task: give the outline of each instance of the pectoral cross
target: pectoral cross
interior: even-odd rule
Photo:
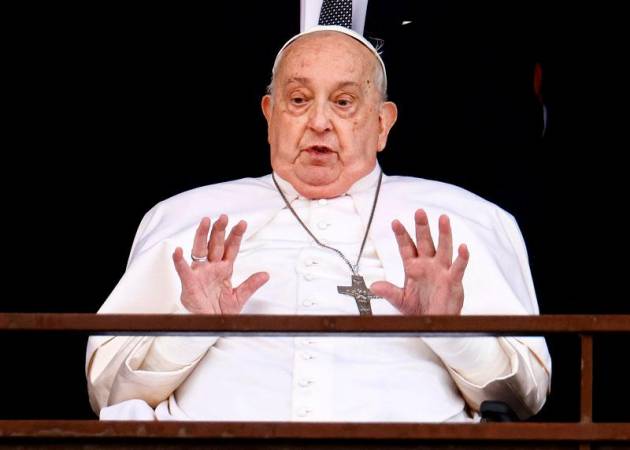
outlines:
[[[354,297],[358,307],[360,315],[372,315],[370,299],[379,298],[379,297],[371,293],[368,289],[362,276],[358,275],[352,275],[352,286],[337,286],[339,294],[348,295]]]

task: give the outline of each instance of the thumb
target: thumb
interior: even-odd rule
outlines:
[[[180,279],[182,287],[183,288],[193,285],[194,281],[194,277],[190,265],[184,260],[183,255],[183,251],[181,247],[177,247],[172,255],[173,262],[177,273]]]
[[[377,281],[379,282],[372,283],[370,287],[370,291],[374,294],[378,296],[382,297],[389,301],[392,305],[398,309],[402,305],[403,297],[403,289],[402,289],[391,283],[386,281]]]
[[[257,272],[249,277],[244,281],[235,289],[235,293],[238,303],[242,307],[246,303],[256,290],[257,290],[269,280],[269,274],[266,272]]]

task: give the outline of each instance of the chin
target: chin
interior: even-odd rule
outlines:
[[[305,178],[297,177],[297,180],[300,186],[294,186],[304,197],[312,199],[327,198],[333,198],[343,195],[347,190],[348,186],[338,177],[311,177]]]
[[[298,169],[295,173],[296,178],[302,183],[312,186],[323,187],[336,183],[340,177],[339,172],[327,167],[315,166],[310,166],[312,167]]]

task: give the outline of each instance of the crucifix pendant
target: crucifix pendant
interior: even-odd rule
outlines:
[[[359,275],[352,275],[352,286],[338,286],[338,292],[341,294],[348,295],[354,297],[358,307],[360,315],[372,315],[370,299],[379,298],[379,297],[371,293],[367,288],[363,277]]]

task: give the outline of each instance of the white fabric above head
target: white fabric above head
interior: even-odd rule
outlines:
[[[333,25],[317,25],[292,37],[285,43],[277,54],[273,66],[272,73],[275,74],[282,54],[287,47],[297,39],[305,35],[322,31],[333,31],[348,35],[358,41],[371,51],[378,61],[382,69],[384,85],[387,86],[387,75],[385,65],[380,55],[374,46],[360,34],[353,30],[341,26]]]
[[[320,14],[323,2],[323,0],[301,0],[300,15],[300,31],[302,32],[318,24]],[[352,29],[361,34],[363,34],[365,25],[368,2],[368,0],[352,0]]]

